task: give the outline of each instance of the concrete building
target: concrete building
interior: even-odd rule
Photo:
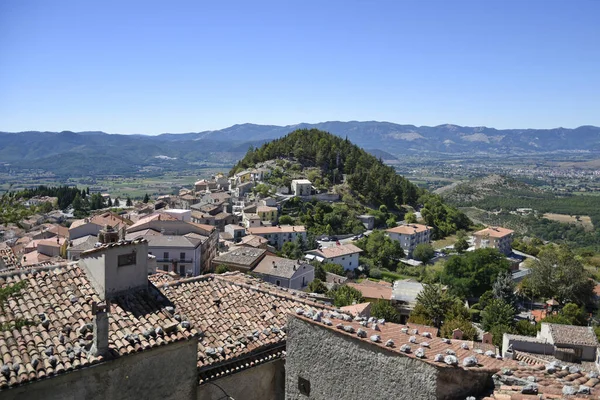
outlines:
[[[390,239],[398,241],[406,254],[406,257],[411,258],[414,250],[416,246],[422,243],[429,243],[430,240],[431,228],[425,225],[419,224],[407,224],[388,229],[386,231]]]
[[[598,356],[597,350],[600,345],[592,327],[555,324],[541,322],[541,329],[535,337],[506,334],[503,335],[503,341],[502,352],[505,357],[519,359],[524,356],[534,356],[538,355],[547,356],[552,356],[561,361],[569,362],[596,361]]]
[[[316,250],[312,250],[307,253],[308,258],[312,255],[319,261],[325,263],[332,263],[340,265],[346,270],[355,270],[359,265],[359,255],[363,250],[352,244],[341,244],[339,245],[335,245]]]
[[[281,249],[284,243],[297,240],[299,238],[306,242],[306,230],[304,226],[300,226],[282,225],[283,226],[263,227],[251,227],[247,229],[247,232],[252,235],[259,236],[266,238],[272,246],[279,250]]]
[[[363,214],[365,215],[360,215],[357,217],[359,220],[367,230],[371,230],[374,229],[375,222],[375,218],[373,215],[369,215]]]
[[[253,235],[245,235],[237,245],[239,246],[257,248],[261,248],[270,251],[274,253],[276,251],[274,247],[270,246],[268,240],[262,237]]]
[[[247,228],[254,228],[262,226],[261,218],[258,214],[254,213],[244,212],[242,216],[242,221],[243,225]]]
[[[239,241],[245,236],[246,232],[245,228],[242,226],[233,224],[229,224],[224,226],[224,232],[230,234],[234,242],[238,242]]]
[[[516,362],[496,358],[494,345],[458,340],[445,341],[435,336],[435,328],[399,325],[391,323],[362,325],[357,321],[343,319],[339,314],[325,312],[319,319],[314,320],[303,315],[290,315],[288,322],[288,336],[286,362],[286,399],[292,400],[301,399],[327,400],[334,399],[409,399],[414,400],[449,399],[464,399],[471,395],[480,398],[494,388],[492,376],[503,368],[519,368]],[[360,366],[360,373],[348,375],[348,366]]]
[[[215,180],[210,180],[202,179],[194,183],[194,190],[196,193],[209,191],[216,190],[218,184]]]
[[[169,236],[184,236],[193,237],[189,234],[195,234],[193,240],[201,240],[200,251],[200,269],[201,273],[207,272],[211,271],[212,266],[211,261],[216,256],[219,240],[219,231],[213,226],[181,221],[167,214],[159,213],[155,213],[139,220],[127,229],[128,234],[147,234],[149,230],[159,232],[163,235]],[[157,258],[161,258],[161,254],[157,254]]]
[[[73,261],[79,260],[81,253],[87,250],[90,250],[94,248],[98,242],[98,237],[91,235],[87,235],[74,240],[71,240],[67,249],[67,259]]]
[[[304,289],[308,284],[314,280],[314,266],[299,260],[294,260],[268,255],[263,258],[252,271],[267,282],[286,288],[300,290]]]
[[[69,228],[69,239],[73,240],[81,237],[90,235],[97,236],[100,230],[104,228],[107,225],[119,231],[132,225],[132,221],[110,212],[99,214],[91,217],[74,221]]]
[[[277,222],[278,218],[278,211],[277,207],[263,206],[258,206],[256,212],[260,219],[263,225],[271,225]]]
[[[512,251],[511,244],[512,246],[513,235],[514,231],[505,228],[497,227],[489,227],[473,234],[475,241],[475,249],[488,248],[494,248],[506,255],[510,254]]]
[[[148,241],[148,253],[156,257],[156,262],[157,268],[163,271],[168,272],[172,271],[182,276],[196,276],[201,274],[202,270],[201,266],[202,258],[202,244],[209,239],[207,236],[200,235],[193,233],[189,233],[185,235],[164,235],[148,234],[140,236]],[[141,237],[134,233],[127,236],[129,237]]]
[[[295,179],[297,180],[292,180],[291,185],[292,194],[296,196],[310,196],[312,193],[312,182],[307,179]]]
[[[266,249],[261,249],[245,247],[236,247],[226,253],[220,254],[212,260],[214,271],[218,266],[222,265],[226,266],[231,271],[248,272],[258,265],[259,262],[264,258],[267,253]]]

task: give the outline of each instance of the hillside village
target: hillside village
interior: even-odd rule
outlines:
[[[425,399],[596,398],[600,395],[600,357],[595,315],[600,286],[566,248],[524,239],[505,227],[476,225],[439,197],[420,190],[402,178],[378,179],[389,173],[380,161],[340,138],[321,133],[299,131],[250,152],[229,174],[218,173],[178,192],[111,207],[117,199],[103,193],[102,207],[76,219],[74,207],[57,210],[58,198],[38,196],[18,200],[22,207],[35,207],[36,213],[0,227],[1,333],[0,398],[98,398],[105,390],[109,398],[155,398],[240,399],[421,398]],[[314,154],[300,138],[315,135]],[[347,372],[351,365],[368,365],[349,378]],[[292,143],[293,152],[278,151]]]

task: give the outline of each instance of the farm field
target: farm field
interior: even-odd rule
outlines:
[[[542,216],[550,220],[551,220],[563,223],[567,223],[581,226],[588,231],[593,231],[594,227],[590,217],[588,216],[578,216],[562,214],[552,213],[547,213]]]

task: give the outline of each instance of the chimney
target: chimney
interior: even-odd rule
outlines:
[[[93,325],[93,343],[90,352],[95,355],[106,355],[108,351],[109,325],[108,320],[108,312],[110,308],[110,303],[107,301],[104,305],[99,305],[95,302],[92,303]]]
[[[493,342],[493,335],[489,332],[484,332],[484,333],[482,337],[482,342],[486,344],[492,344]]]
[[[463,336],[463,331],[458,328],[457,328],[453,330],[452,334],[452,338],[456,340],[462,340]]]

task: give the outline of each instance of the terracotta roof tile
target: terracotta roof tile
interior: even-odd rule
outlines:
[[[332,258],[363,252],[363,250],[353,244],[345,244],[341,245],[335,245],[323,248],[314,252],[319,253],[325,258]]]
[[[22,318],[31,323],[22,327],[0,332],[0,369],[8,365],[7,373],[0,374],[0,389],[59,374],[69,370],[80,368],[168,343],[194,337],[197,332],[191,328],[184,328],[171,314],[166,307],[171,303],[150,284],[148,290],[138,290],[112,299],[109,315],[109,354],[105,357],[89,353],[92,339],[92,302],[101,302],[86,275],[78,265],[71,265],[27,270],[21,273],[0,275],[0,287],[6,287],[21,281],[28,281],[28,288],[22,292],[20,297],[8,300],[4,314],[0,316],[0,324],[9,323]],[[156,328],[162,328],[157,333]]]
[[[274,354],[284,355],[286,335],[284,331],[288,313],[293,312],[298,308],[324,310],[331,308],[299,296],[296,292],[278,288],[241,273],[227,273],[219,275],[208,275],[176,281],[159,287],[162,293],[172,301],[179,313],[184,314],[198,331],[202,332],[198,347],[198,356],[199,378],[201,383],[215,376],[222,376],[225,372],[232,373],[236,371],[235,363],[245,360],[244,365],[267,359]]]
[[[370,323],[365,319],[360,322],[353,320],[346,320],[335,313],[324,313],[319,322],[305,316],[296,314],[291,317],[296,317],[325,328],[352,337],[353,339],[369,343],[410,358],[415,358],[440,368],[462,368],[468,370],[474,370],[485,371],[491,374],[498,372],[503,368],[515,368],[519,365],[513,360],[498,358],[495,352],[486,354],[482,350],[478,350],[473,341],[451,340],[436,337],[437,329],[432,327],[411,324],[405,325],[390,323],[380,323],[375,319]],[[454,366],[435,360],[437,355],[455,355],[458,359],[458,365]],[[477,364],[472,367],[464,367],[463,362],[468,356],[477,358]],[[417,351],[420,347],[424,352],[423,357],[417,357]],[[374,335],[378,335],[380,339],[376,342],[370,338]],[[365,331],[366,335],[358,336],[358,329]],[[408,352],[404,351],[404,346],[411,347]],[[375,321],[378,329],[372,329]]]
[[[478,231],[473,234],[476,236],[480,236],[489,235],[490,237],[501,238],[505,236],[513,234],[515,232],[512,230],[500,227],[489,227],[482,230]]]
[[[415,233],[417,233],[424,232],[432,228],[425,225],[419,224],[409,224],[405,225],[400,225],[396,227],[392,228],[386,230],[386,232],[394,233],[405,234],[411,235]]]
[[[392,295],[393,291],[391,284],[389,286],[382,284],[378,284],[367,280],[360,283],[354,283],[352,282],[345,284],[356,289],[360,291],[365,298],[391,300]]]

